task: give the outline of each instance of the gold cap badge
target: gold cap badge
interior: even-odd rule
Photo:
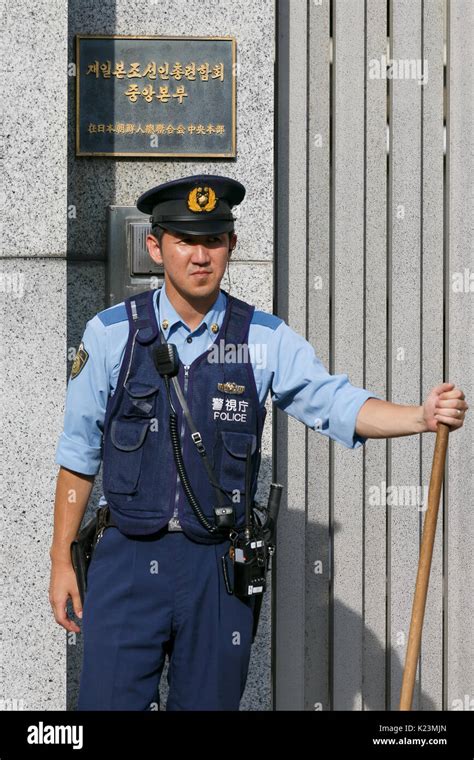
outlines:
[[[245,385],[238,385],[234,382],[227,382],[225,383],[217,383],[218,390],[219,390],[225,393],[236,394],[242,394],[245,390]]]
[[[192,212],[212,211],[216,206],[218,200],[214,191],[210,186],[197,186],[188,193],[187,202],[188,207]]]

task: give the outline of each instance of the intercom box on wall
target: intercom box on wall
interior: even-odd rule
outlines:
[[[107,244],[106,293],[107,307],[112,306],[122,301],[129,296],[149,289],[161,287],[164,281],[164,273],[163,266],[155,263],[149,255],[146,245],[146,237],[151,231],[149,216],[140,212],[133,206],[114,206],[108,206],[107,219]]]

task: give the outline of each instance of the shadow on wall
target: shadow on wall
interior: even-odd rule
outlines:
[[[335,597],[332,606],[328,600],[328,585],[326,581],[314,584],[314,569],[310,567],[306,600],[306,658],[314,660],[306,692],[322,693],[327,683],[321,675],[328,667],[328,661],[332,651],[333,664],[337,660],[337,684],[333,690],[332,700],[335,711],[354,711],[362,693],[363,710],[386,710],[385,704],[387,685],[386,672],[389,665],[392,688],[400,691],[404,666],[399,653],[392,646],[386,650],[385,641],[381,642],[375,632],[366,626],[361,615]],[[318,556],[322,561],[324,567],[329,567],[329,553],[328,526],[320,523],[306,524],[306,545],[318,547]],[[413,710],[438,710],[439,708],[428,694],[415,685]],[[335,637],[325,651],[318,653],[318,645],[313,641],[324,634],[324,630],[330,630],[331,618],[334,622]],[[362,651],[364,660],[361,684],[359,659]],[[336,522],[333,527],[334,534],[344,529],[340,522]],[[398,702],[389,709],[398,710]],[[322,704],[322,709],[328,709],[327,702]],[[307,709],[315,710],[313,702]],[[354,651],[358,653],[355,662],[353,658]],[[313,650],[308,658],[309,647]],[[385,564],[380,571],[385,573]]]
[[[390,658],[391,666],[391,677],[393,682],[401,685],[404,666],[397,651],[392,647],[387,651],[380,643],[377,637],[369,628],[365,627],[363,632],[365,647],[371,662],[371,668],[376,672],[385,671],[386,658]],[[344,631],[348,639],[353,635],[355,641],[360,635],[361,617],[342,603],[336,600],[334,604],[334,613],[338,620],[338,624]],[[339,692],[337,698],[337,710],[353,710],[355,701],[359,694],[359,690],[347,688],[343,692]],[[429,710],[433,711],[438,709],[435,702],[422,690],[420,700],[423,710]],[[364,694],[364,709],[373,711],[382,709],[375,698]],[[342,658],[340,652],[337,656],[341,659],[350,658],[351,652],[347,650]],[[390,709],[398,711],[398,704]],[[416,692],[416,686],[413,703],[415,706]]]

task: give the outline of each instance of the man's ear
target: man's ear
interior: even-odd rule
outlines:
[[[235,232],[229,236],[229,244],[228,255],[230,258],[230,256],[236,245],[237,239]]]
[[[148,234],[146,238],[146,245],[150,256],[155,263],[162,264],[163,262],[162,258],[160,245],[156,237],[152,234]]]

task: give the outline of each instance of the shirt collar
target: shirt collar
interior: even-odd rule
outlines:
[[[157,306],[158,290],[155,299],[155,311],[158,322],[161,326],[165,339],[181,325],[191,334],[195,333],[202,329],[204,323],[208,334],[214,341],[217,331],[214,326],[214,331],[211,326],[216,325],[220,328],[225,314],[227,303],[227,298],[224,292],[220,290],[215,302],[196,328],[192,332],[175,309],[168,297],[164,283],[160,290],[159,309],[158,314]]]

